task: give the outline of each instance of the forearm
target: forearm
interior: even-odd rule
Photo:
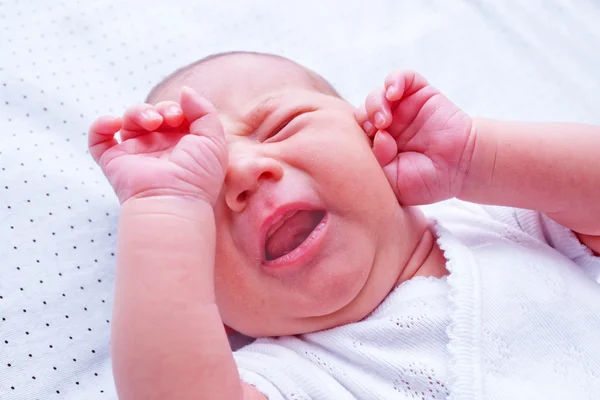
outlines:
[[[173,199],[140,199],[123,204],[119,230],[115,306],[113,320],[112,345],[113,367],[120,399],[187,399],[209,394],[214,398],[241,399],[241,387],[237,371],[215,301],[213,275],[215,251],[215,222],[212,208],[207,203]]]
[[[528,123],[475,119],[474,124],[476,139],[473,157],[464,187],[459,197],[465,200],[486,204],[500,205],[537,210],[576,232],[591,235],[600,235],[600,127],[588,125],[567,123]]]

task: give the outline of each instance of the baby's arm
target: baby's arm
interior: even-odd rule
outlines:
[[[374,136],[373,150],[401,204],[406,205],[428,204],[454,197],[485,204],[519,207],[539,211],[574,231],[582,241],[596,252],[600,252],[600,127],[568,123],[534,123],[508,122],[471,118],[419,75],[412,71],[394,71],[386,78],[384,87],[372,91],[367,98],[365,104],[357,109],[357,121],[369,136]]]
[[[573,123],[539,123],[509,122],[474,118],[473,123],[475,143],[470,166],[459,198],[479,203],[510,206],[539,211],[579,234],[580,238],[597,252],[600,252],[600,246],[594,236],[600,236],[600,127]]]
[[[213,278],[215,243],[215,223],[212,207],[209,203],[175,198],[141,198],[123,203],[119,229],[115,306],[113,320],[112,343],[113,366],[120,397],[124,399],[174,399],[201,398],[209,394],[211,398],[242,399],[241,384],[215,301]]]
[[[213,281],[216,233],[213,208],[222,186],[227,162],[227,148],[221,124],[213,106],[193,91],[184,89],[180,105],[173,102],[163,102],[153,106],[145,104],[130,108],[123,118],[104,117],[97,120],[90,129],[89,142],[90,153],[103,170],[122,204],[119,229],[114,313],[112,328],[112,356],[114,375],[120,399],[265,399],[252,387],[242,385],[216,305]],[[119,131],[123,140],[119,143],[113,136]]]

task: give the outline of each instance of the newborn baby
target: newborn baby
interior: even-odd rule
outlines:
[[[229,53],[209,57],[175,72],[151,91],[146,103],[129,108],[122,117],[101,117],[90,127],[89,148],[121,201],[112,343],[114,375],[120,399],[322,399],[565,398],[592,398],[599,389],[600,345],[600,292],[596,282],[600,274],[600,128],[585,125],[520,123],[471,118],[414,72],[396,71],[355,110],[319,75],[283,57],[251,53]],[[232,354],[225,332],[230,329],[260,339]]]

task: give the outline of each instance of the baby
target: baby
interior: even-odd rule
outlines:
[[[438,399],[593,398],[600,389],[600,256],[600,128],[581,124],[504,122],[470,117],[413,71],[393,71],[356,111],[319,75],[283,57],[252,53],[230,53],[212,56],[175,72],[151,91],[146,103],[129,108],[122,117],[100,117],[90,127],[89,150],[113,187],[121,203],[112,340],[113,370],[121,399]],[[226,331],[230,329],[258,339],[232,354]]]

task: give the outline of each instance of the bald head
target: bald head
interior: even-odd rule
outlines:
[[[240,72],[244,71],[243,63],[253,58],[261,58],[263,61],[281,65],[293,69],[306,78],[306,84],[307,88],[329,95],[342,98],[331,84],[318,74],[311,70],[293,61],[281,56],[266,53],[235,51],[237,52],[229,52],[213,54],[199,60],[181,68],[172,73],[154,87],[147,96],[146,101],[148,103],[154,104],[169,97],[166,92],[172,91],[173,87],[181,88],[183,86],[189,86],[189,82],[193,81],[194,75],[201,74],[206,71],[206,67],[210,66],[215,67],[216,63],[239,65]],[[201,87],[196,87],[197,91],[204,92]]]

